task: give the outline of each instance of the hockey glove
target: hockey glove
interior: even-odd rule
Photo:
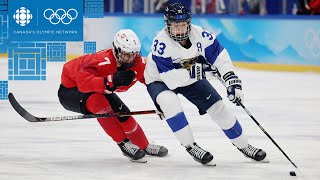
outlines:
[[[227,90],[227,94],[230,101],[234,103],[238,106],[239,106],[238,101],[241,102],[243,101],[243,95],[244,97],[242,90],[242,83],[240,79],[235,75],[233,71],[231,71],[227,73],[223,76],[223,78],[226,84]]]
[[[215,76],[220,76],[221,77],[220,73],[217,68],[213,65],[209,64],[203,64],[203,70],[206,72],[210,72]]]
[[[135,76],[135,72],[131,70],[128,70],[124,71],[119,71],[113,74],[113,85],[116,87],[122,86],[126,86],[130,85],[133,80]]]
[[[107,76],[109,77],[105,79],[106,87],[107,90],[112,92],[116,90],[119,86],[127,86],[131,84],[134,79],[135,75],[135,72],[131,70],[126,70],[124,71],[118,71],[111,76]]]
[[[196,63],[189,68],[187,68],[187,69],[189,73],[191,78],[193,78],[197,80],[201,80],[201,79],[205,78],[205,71],[203,69],[203,65],[200,63]]]

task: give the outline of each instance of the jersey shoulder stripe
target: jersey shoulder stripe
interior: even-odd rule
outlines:
[[[152,55],[152,58],[154,62],[155,62],[159,73],[163,73],[171,70],[175,68],[173,64],[172,65],[172,61],[171,57],[165,58],[160,56]]]

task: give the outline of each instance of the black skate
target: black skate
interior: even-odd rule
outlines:
[[[144,157],[145,156],[145,152],[143,150],[139,149],[139,147],[133,144],[132,144],[130,140],[126,138],[127,139],[125,139],[120,143],[118,145],[120,148],[124,156],[128,157],[132,160],[138,160]]]
[[[163,157],[167,155],[168,153],[168,149],[166,147],[158,145],[152,144],[148,144],[147,148],[144,150],[146,154],[152,156]]]
[[[248,147],[240,149],[238,148],[239,151],[243,153],[245,157],[250,158],[256,161],[268,162],[269,161],[265,159],[266,157],[266,152],[264,150],[260,149],[254,147],[249,144],[248,143]]]
[[[204,165],[214,165],[215,167],[215,164],[211,162],[213,159],[213,155],[209,152],[205,150],[200,147],[195,143],[192,144],[192,145],[186,148],[186,150],[192,157],[193,155],[194,161],[195,159],[198,163],[199,162]]]

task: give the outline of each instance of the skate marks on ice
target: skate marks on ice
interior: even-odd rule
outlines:
[[[195,162],[175,138],[170,131],[165,122],[152,115],[136,117],[148,136],[159,143],[165,145],[169,150],[168,156],[162,158],[146,156],[147,163],[133,163],[123,156],[119,148],[105,134],[96,121],[58,122],[42,124],[36,124],[25,121],[14,111],[8,101],[0,101],[0,179],[9,180],[31,179],[38,180],[75,179],[79,180],[98,179],[227,179],[237,179],[241,180],[254,179],[292,179],[289,174],[294,168],[241,109],[236,109],[237,115],[250,139],[251,143],[266,150],[270,163],[256,163],[246,158],[235,149],[214,122],[198,118],[201,116],[191,116],[190,123],[194,131],[197,142],[209,150],[214,156],[217,167],[207,167]],[[309,73],[286,73],[239,70],[239,74],[244,82],[245,103],[250,111],[304,173],[303,179],[320,179],[320,157],[313,154],[320,151],[319,117],[320,97],[320,84],[311,80],[320,79],[320,75]],[[62,115],[69,112],[63,109],[59,103],[56,93],[59,86],[61,67],[58,63],[48,66],[49,75],[47,82],[17,81],[10,81],[9,88],[19,99],[25,108],[38,115]],[[122,96],[132,111],[144,108],[151,109],[153,105],[144,85],[138,85]],[[184,107],[187,115],[193,115],[197,113],[193,105],[185,103]],[[226,94],[224,87],[219,84],[218,90],[224,98]]]

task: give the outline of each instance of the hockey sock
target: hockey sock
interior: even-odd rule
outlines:
[[[111,117],[109,118],[97,118],[97,119],[101,126],[104,130],[114,141],[118,143],[122,141],[122,140],[126,138],[126,134],[125,133],[120,125],[120,123],[116,117]],[[110,104],[106,98],[102,94],[98,93],[93,93],[87,100],[86,105],[86,109],[90,112],[97,114],[108,113],[112,113],[113,111]]]
[[[101,126],[104,130],[114,141],[118,143],[122,141],[126,138],[126,134],[125,133],[120,125],[120,123],[117,118],[97,118],[97,119]]]
[[[132,116],[131,116],[124,122],[120,122],[120,125],[125,133],[128,139],[134,144],[140,147],[140,149],[145,149],[149,143],[147,138],[144,132],[140,126]]]
[[[248,143],[247,137],[243,135],[242,128],[239,122],[238,123],[237,119],[234,125],[234,126],[229,129],[225,130],[223,130],[226,135],[231,141],[234,145],[241,149],[245,147],[247,147]]]
[[[168,119],[167,118],[167,122],[174,134],[181,144],[182,145],[186,147],[189,146],[194,143],[194,140],[193,133],[184,113],[182,112],[181,112],[176,115]]]
[[[218,101],[211,107],[207,110],[208,113],[211,117],[220,127],[233,144],[239,148],[242,148],[247,146],[248,145],[248,141],[247,137],[243,134],[242,128],[240,124],[232,114],[223,103],[222,101]]]

